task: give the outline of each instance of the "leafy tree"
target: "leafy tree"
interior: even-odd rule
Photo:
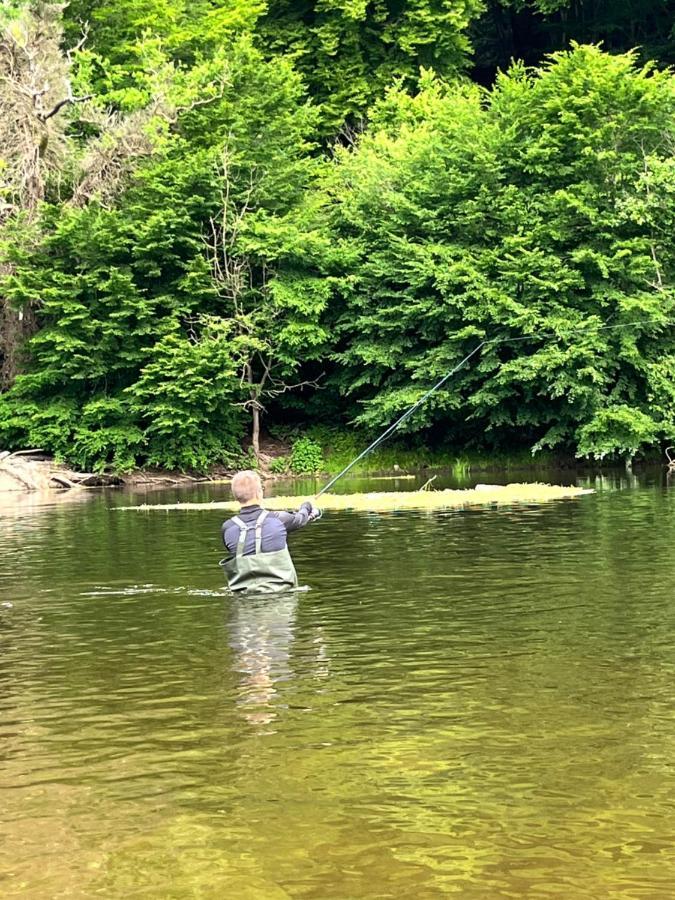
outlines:
[[[267,304],[280,302],[273,276],[278,265],[289,265],[305,244],[298,219],[288,223],[317,167],[308,138],[313,129],[313,114],[304,101],[302,85],[287,60],[264,62],[245,37],[175,82],[176,121],[150,161],[138,170],[121,201],[109,208],[100,203],[44,205],[41,238],[32,246],[7,241],[13,274],[5,279],[6,293],[16,305],[39,301],[39,332],[29,344],[31,367],[0,400],[0,442],[41,445],[86,466],[146,463],[202,467],[231,455],[241,431],[244,401],[237,371],[244,351],[241,330],[233,327],[234,312],[214,283],[206,246],[209,224],[221,208],[223,151],[229,151],[228,200],[232,208],[246,210],[247,238],[237,232],[232,252],[246,260],[250,276],[245,299],[247,321],[256,323],[246,346],[258,352],[270,342],[271,332],[254,301],[263,291]],[[315,314],[307,308],[307,281],[293,289],[291,279],[284,284],[284,309],[292,313],[279,318],[288,365],[300,359],[298,343],[310,347],[304,323]],[[85,446],[78,437],[86,425],[93,436]],[[21,409],[31,410],[22,420]]]
[[[263,411],[271,423],[312,418],[321,410],[375,428],[389,422],[483,339],[481,354],[407,423],[420,437],[486,447],[520,444],[571,449],[583,455],[629,455],[673,434],[675,357],[672,341],[675,198],[673,75],[587,45],[553,55],[538,71],[516,63],[488,91],[458,79],[476,45],[478,77],[489,82],[513,54],[534,62],[571,39],[601,40],[613,51],[640,43],[662,61],[671,58],[671,24],[658,3],[551,0],[408,0],[401,4],[252,4],[234,0],[98,0],[60,5],[15,0],[0,13],[0,362],[6,391],[0,395],[0,444],[44,446],[84,467],[130,467],[139,463],[196,468],[234,459],[247,426],[257,453]],[[318,137],[333,137],[343,125],[341,148],[322,157]],[[324,390],[309,394],[328,357],[335,369]]]
[[[178,71],[188,72],[197,65],[219,57],[220,51],[239,37],[250,33],[262,9],[262,3],[239,0],[104,0],[72,0],[64,9],[64,24],[67,37],[71,42],[84,27],[87,35],[89,81],[97,93],[105,96],[108,102],[120,109],[131,110],[147,105],[155,93],[156,74],[168,64]]]
[[[254,36],[267,57],[291,56],[312,96],[321,108],[320,133],[332,138],[346,122],[349,128],[358,126],[368,107],[396,78],[413,87],[417,82],[421,64],[452,76],[464,69],[471,49],[466,33],[470,23],[483,10],[484,0],[407,0],[403,3],[292,3],[285,0],[246,2],[236,0],[123,0],[119,2],[72,0],[65,13],[70,36],[87,23],[100,77],[96,86],[121,103],[130,103],[136,90],[138,103],[146,103],[149,95],[146,82],[158,52],[180,66],[190,67],[213,56],[219,48],[244,32]]]
[[[0,230],[22,218],[29,227],[34,222],[38,207],[45,197],[50,177],[61,169],[71,147],[67,132],[69,122],[68,107],[84,98],[74,95],[71,78],[72,59],[60,50],[61,30],[57,6],[45,4],[37,15],[28,9],[15,6],[0,11]],[[33,307],[19,310],[12,308],[6,297],[0,295],[0,389],[12,382],[20,364],[21,343],[34,329]],[[10,272],[6,258],[0,254],[0,274]]]
[[[204,469],[215,461],[222,463],[235,462],[239,454],[242,425],[238,404],[242,395],[239,376],[241,350],[227,323],[205,321],[198,339],[192,338],[176,330],[157,342],[149,351],[149,357],[134,384],[127,391],[131,398],[131,410],[144,424],[145,461],[151,465],[179,468]]]
[[[87,23],[93,48],[111,63],[130,70],[140,63],[140,50],[144,35],[152,37],[170,59],[192,65],[198,56],[205,58],[212,56],[221,45],[237,35],[250,31],[265,6],[260,2],[242,2],[238,0],[123,0],[86,0],[71,0],[65,11],[66,30],[70,37],[81,30],[83,24]]]
[[[401,4],[381,0],[369,3],[334,0],[319,3],[309,0],[299,3],[288,0],[269,0],[266,13],[256,27],[261,41],[268,52],[292,55],[312,94],[322,108],[322,131],[331,137],[344,123],[357,125],[370,105],[396,80],[401,80],[409,87],[416,86],[421,65],[431,68],[443,75],[455,75],[465,67],[470,50],[467,32],[469,22],[483,10],[483,0],[405,0]]]
[[[319,322],[330,292],[325,282],[310,275],[300,279],[290,270],[282,281],[276,281],[270,262],[286,255],[292,262],[300,235],[296,223],[291,227],[278,218],[270,218],[262,208],[256,209],[261,180],[251,171],[248,189],[237,197],[229,151],[226,147],[223,157],[221,204],[217,219],[212,219],[209,252],[214,290],[224,309],[217,322],[232,333],[241,354],[240,384],[245,387],[248,396],[242,405],[251,413],[251,442],[256,459],[260,458],[261,417],[267,400],[291,391],[317,385],[314,381],[303,380],[294,384],[288,379],[297,373],[301,363],[318,356],[327,340],[327,333]],[[286,190],[292,190],[293,181],[286,181]]]
[[[486,446],[527,441],[534,447],[569,447],[584,455],[630,454],[675,431],[675,350],[669,321],[674,317],[673,250],[669,239],[673,182],[674,93],[671,75],[637,67],[633,55],[611,56],[591,47],[558,54],[539,72],[515,66],[487,99],[475,88],[448,87],[428,77],[418,97],[396,89],[375,109],[372,131],[364,136],[355,152],[342,151],[330,185],[335,251],[325,259],[326,270],[340,275],[339,300],[334,323],[341,336],[338,380],[344,392],[362,406],[356,420],[378,428],[391,420],[483,339],[517,339],[516,343],[492,344],[408,422],[413,431],[435,426],[447,440]]]
[[[92,201],[109,203],[119,194],[124,178],[136,161],[153,153],[172,114],[166,96],[166,72],[156,73],[152,102],[127,117],[110,111],[92,95],[76,90],[83,81],[82,51],[83,37],[74,49],[62,50],[61,7],[50,3],[25,4],[12,15],[0,14],[0,225],[0,272],[11,285],[13,245],[39,241],[43,204],[82,206]],[[36,331],[38,298],[11,289],[0,297],[0,389],[10,386],[20,368],[23,344]]]

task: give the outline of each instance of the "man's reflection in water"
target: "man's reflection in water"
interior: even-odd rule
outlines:
[[[241,676],[238,704],[242,707],[245,718],[253,724],[267,725],[278,716],[274,703],[277,693],[277,684],[292,677],[289,663],[291,646],[293,640],[298,601],[297,593],[289,592],[281,595],[250,596],[243,598],[233,597],[231,606],[230,629],[230,645],[235,652],[234,668]]]
[[[282,594],[241,597],[233,596],[230,609],[230,645],[235,652],[234,670],[241,675],[237,703],[249,723],[257,725],[268,725],[277,718],[279,685],[295,676],[290,664],[292,646],[294,641],[298,599],[297,591]],[[329,658],[321,626],[315,626],[308,641],[303,641],[302,664],[303,672],[323,681],[329,675]]]

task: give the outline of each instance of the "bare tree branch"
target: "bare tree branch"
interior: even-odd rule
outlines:
[[[660,292],[664,290],[662,271],[656,252],[655,238],[652,228],[652,233],[650,237],[650,250],[655,270],[655,282],[648,282],[649,286]],[[641,145],[644,167],[644,183],[648,202],[651,202],[652,196],[649,181],[650,173],[648,157],[644,145],[643,141]]]
[[[319,382],[325,375],[325,371],[315,379],[309,379],[291,384],[280,382],[281,383],[273,382],[273,386],[267,389],[266,393],[270,396],[277,397],[290,391],[299,390],[310,387],[321,391],[323,387]]]
[[[215,294],[227,305],[222,317],[233,323],[234,335],[242,340],[243,359],[239,373],[240,387],[248,395],[236,405],[250,414],[252,446],[256,457],[260,459],[260,441],[261,419],[265,412],[265,398],[273,399],[291,391],[311,387],[318,388],[321,377],[291,383],[276,377],[274,373],[281,368],[280,348],[274,337],[282,311],[274,304],[271,289],[273,275],[264,259],[261,263],[241,250],[240,240],[247,220],[254,209],[259,176],[255,168],[249,172],[245,186],[235,182],[235,174],[231,154],[226,147],[221,160],[221,175],[222,187],[218,214],[210,219],[204,240]]]
[[[77,97],[72,94],[72,89],[70,83],[67,84],[68,95],[56,103],[51,110],[45,113],[40,113],[39,117],[44,123],[57,114],[67,105],[72,104],[83,103],[93,98],[94,94],[89,94],[82,97]]]

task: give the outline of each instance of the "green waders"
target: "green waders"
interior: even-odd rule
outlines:
[[[236,592],[247,591],[254,593],[270,593],[291,590],[299,585],[294,565],[287,547],[281,550],[270,552],[262,552],[262,527],[269,511],[263,510],[254,524],[248,526],[238,517],[234,517],[232,521],[239,527],[240,533],[235,555],[221,562],[231,590]],[[244,555],[245,544],[248,530],[255,528],[255,554]]]

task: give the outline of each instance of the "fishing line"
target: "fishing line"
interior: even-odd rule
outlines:
[[[363,451],[356,457],[337,475],[326,484],[315,496],[319,497],[327,491],[355,465],[373,450],[382,443],[434,393],[446,382],[488,342],[482,341],[450,371],[431,388],[412,406]]]
[[[521,342],[539,337],[554,339],[559,339],[565,336],[551,332],[543,335],[534,334],[508,338],[485,339],[477,345],[457,364],[435,384],[378,437],[322,488],[315,496],[316,499],[325,493],[356,465],[360,461],[390,437],[400,426],[404,422],[472,358],[477,353],[485,346],[496,346],[504,344]],[[642,320],[634,322],[621,324],[590,326],[585,328],[571,329],[566,336],[585,333],[637,327],[643,325],[653,325],[657,324],[650,320]],[[675,325],[675,320],[663,320],[660,325]]]

